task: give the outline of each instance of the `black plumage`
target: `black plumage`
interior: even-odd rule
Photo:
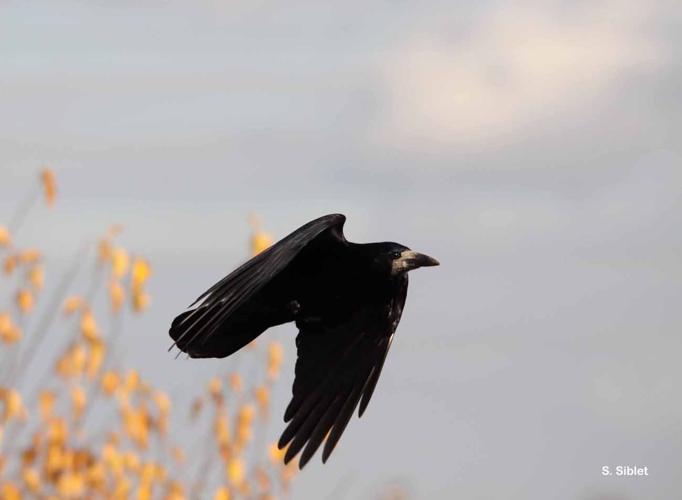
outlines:
[[[229,356],[272,326],[294,321],[299,331],[296,342],[298,356],[291,400],[283,417],[288,424],[279,441],[280,448],[287,446],[285,463],[301,452],[300,467],[304,466],[324,441],[322,461],[326,461],[339,439],[358,404],[360,417],[365,410],[374,390],[404,306],[408,283],[407,271],[418,267],[439,265],[434,259],[392,242],[361,244],[348,242],[343,235],[344,215],[335,214],[322,217],[308,223],[245,263],[201,295],[189,309],[175,318],[169,331],[178,348],[196,358]]]

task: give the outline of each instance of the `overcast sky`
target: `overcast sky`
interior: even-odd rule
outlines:
[[[270,232],[279,237],[323,213],[345,212],[347,237],[356,241],[394,240],[439,258],[442,267],[414,272],[403,320],[367,415],[353,420],[327,466],[315,459],[295,481],[294,498],[374,498],[385,483],[399,482],[416,498],[667,499],[682,488],[682,404],[679,398],[682,310],[682,231],[682,7],[676,1],[434,2],[236,2],[200,1],[3,3],[0,7],[0,211],[7,219],[43,163],[55,168],[60,184],[60,202],[52,213],[37,212],[21,233],[21,242],[47,247],[57,268],[82,242],[115,221],[125,225],[124,242],[152,259],[152,310],[125,332],[128,357],[150,379],[181,394],[234,362],[175,361],[166,353],[168,321],[200,292],[245,257],[248,212],[258,211]],[[284,378],[275,402],[283,412],[293,372],[293,326],[273,333],[289,345]],[[601,478],[601,465],[648,465],[648,478]],[[268,431],[274,440],[282,428],[278,415]]]

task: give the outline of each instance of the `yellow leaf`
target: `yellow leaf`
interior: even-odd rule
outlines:
[[[3,312],[4,313],[0,313],[0,333],[4,332],[8,330],[12,327],[12,321],[11,317],[9,313]]]
[[[269,403],[269,398],[270,394],[267,386],[262,385],[255,388],[255,397],[260,409],[261,413],[266,414]]]
[[[218,398],[221,394],[222,386],[220,378],[214,377],[209,381],[208,388],[209,394],[214,398]]]
[[[119,312],[125,300],[125,292],[123,287],[119,281],[114,279],[110,283],[109,290],[111,307],[114,312]]]
[[[214,496],[214,500],[229,500],[231,499],[230,492],[227,487],[222,487],[218,488]]]
[[[241,391],[243,387],[243,382],[241,377],[239,373],[235,372],[232,372],[229,379],[231,389],[236,392],[241,392]]]
[[[53,418],[48,421],[47,427],[47,438],[50,444],[57,445],[62,445],[66,442],[68,435],[68,430],[66,422],[63,418]]]
[[[125,385],[125,390],[130,393],[135,391],[140,387],[141,381],[139,374],[136,370],[132,369],[127,371],[124,383]]]
[[[133,289],[132,297],[133,301],[132,302],[134,312],[141,312],[145,310],[148,306],[150,302],[150,297],[147,293],[140,289]]]
[[[35,249],[28,249],[19,253],[18,258],[21,263],[28,264],[34,264],[38,262],[41,258],[41,254],[39,250]]]
[[[147,260],[139,257],[134,259],[132,269],[132,284],[133,288],[139,288],[143,286],[148,279],[151,274],[151,268]]]
[[[31,311],[34,305],[34,299],[33,295],[29,290],[25,289],[20,289],[17,293],[16,298],[16,302],[18,307],[22,313],[27,313]]]
[[[115,372],[111,371],[107,371],[102,377],[101,382],[101,387],[103,391],[106,395],[111,396],[116,391],[120,384],[120,379],[119,375]]]
[[[32,287],[36,290],[41,290],[44,286],[44,271],[42,266],[38,265],[29,269],[28,273],[27,278]]]
[[[227,418],[223,412],[217,414],[214,423],[214,434],[217,442],[221,445],[225,446],[229,445],[231,438],[229,424]]]
[[[81,316],[80,324],[81,334],[87,341],[92,342],[96,342],[100,341],[99,336],[99,332],[97,324],[95,320],[94,316],[90,310],[85,310]]]
[[[228,478],[233,484],[237,485],[241,484],[244,479],[245,470],[243,461],[239,458],[232,458],[228,463],[227,468],[227,472]]]
[[[138,500],[151,500],[152,496],[152,494],[151,485],[147,483],[148,484],[143,484],[138,487],[136,498]]]
[[[173,459],[177,462],[175,463],[181,464],[185,462],[186,458],[184,451],[179,447],[175,446],[177,447],[173,447],[172,452]]]
[[[9,275],[13,272],[16,267],[18,263],[18,258],[14,255],[9,255],[5,257],[3,265],[4,271],[7,275]]]
[[[112,272],[115,277],[120,279],[125,275],[129,267],[129,258],[128,253],[122,247],[117,247],[112,250],[111,254],[111,258]]]
[[[258,231],[253,234],[251,238],[251,252],[252,256],[257,255],[271,246],[273,242],[273,237],[269,233]]]
[[[252,257],[260,253],[272,245],[273,239],[271,235],[261,230],[261,225],[260,218],[254,214],[249,214],[249,222],[252,228],[252,234],[250,244]]]
[[[0,488],[0,497],[4,500],[21,500],[21,496],[20,489],[12,483],[6,482]]]
[[[111,242],[106,238],[104,238],[99,241],[98,248],[98,260],[102,263],[106,262],[111,260],[113,251],[112,249]]]
[[[33,493],[39,492],[41,485],[41,481],[39,476],[35,469],[31,468],[24,468],[22,471],[22,478],[25,484],[29,490]]]
[[[17,390],[9,388],[0,387],[0,401],[2,401],[4,409],[0,417],[0,422],[7,422],[12,419],[26,419],[27,413],[22,401],[21,395]]]
[[[84,478],[82,476],[75,473],[66,472],[60,476],[57,485],[58,492],[62,495],[71,498],[81,498],[85,488]]]
[[[11,316],[7,313],[0,313],[0,338],[4,343],[8,344],[12,344],[18,342],[22,336],[22,332],[20,328],[15,325],[12,321]]]
[[[84,300],[80,297],[76,296],[72,296],[67,298],[64,302],[63,306],[63,310],[66,315],[69,315],[73,313],[77,310],[84,306]]]
[[[7,247],[11,245],[11,241],[12,239],[8,229],[4,226],[0,225],[0,247]]]
[[[56,184],[56,180],[54,174],[52,170],[48,168],[44,168],[41,173],[41,178],[44,194],[45,199],[48,205],[48,206],[52,206],[56,198],[57,191]]]
[[[276,378],[280,370],[283,358],[283,349],[281,345],[277,342],[273,342],[269,345],[268,352],[268,375],[270,379]]]
[[[105,357],[106,349],[104,342],[100,341],[95,341],[89,343],[89,355],[87,358],[87,374],[90,379],[94,379],[101,367]]]
[[[72,413],[73,411],[74,419],[76,420],[80,419],[85,409],[87,401],[86,394],[84,390],[79,386],[75,386],[71,391]]]
[[[39,395],[39,407],[42,419],[47,420],[51,418],[53,413],[54,405],[56,397],[53,391],[47,390],[42,390]]]
[[[272,443],[268,449],[268,453],[270,460],[273,464],[278,464],[282,462],[284,458],[286,451],[286,447],[280,450],[277,443]]]
[[[161,414],[167,414],[170,412],[171,404],[170,398],[168,396],[165,392],[156,390],[153,395],[153,398]]]
[[[201,412],[203,408],[203,399],[200,397],[196,397],[193,401],[191,405],[190,412],[190,416],[192,419],[196,419],[199,415]]]

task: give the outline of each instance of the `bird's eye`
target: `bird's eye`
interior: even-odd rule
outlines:
[[[402,253],[398,251],[395,251],[391,253],[391,257],[394,259],[397,259],[401,257]]]

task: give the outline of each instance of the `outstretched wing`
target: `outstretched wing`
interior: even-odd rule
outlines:
[[[315,324],[299,324],[299,334],[296,339],[298,354],[292,398],[285,412],[284,420],[289,423],[280,438],[278,445],[281,449],[288,445],[284,460],[286,464],[303,449],[298,466],[302,468],[326,439],[321,461],[326,462],[346,427],[356,407],[360,405],[358,415],[362,416],[370,400],[379,377],[403,308],[407,288],[406,284],[389,307],[390,311],[384,321],[376,321],[376,311],[365,310],[356,315],[347,323],[330,328]]]
[[[345,242],[342,229],[346,218],[341,214],[333,214],[318,218],[304,225],[248,261],[207,290],[190,305],[191,309],[176,317],[169,332],[178,347],[192,356],[201,357],[226,355],[225,350],[214,353],[210,350],[202,349],[222,325],[251,299],[274,278],[283,272],[297,255],[309,244],[324,234],[333,241],[340,243]]]

